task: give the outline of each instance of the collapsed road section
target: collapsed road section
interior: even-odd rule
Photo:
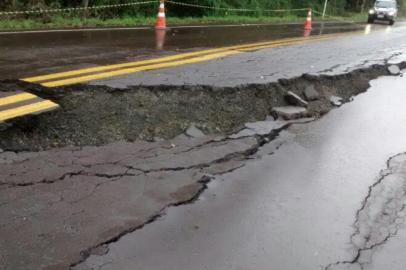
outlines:
[[[371,270],[388,269],[403,270],[405,264],[404,249],[406,231],[404,225],[404,175],[405,161],[404,154],[395,155],[406,150],[406,126],[398,124],[406,121],[406,112],[404,108],[406,77],[384,76],[370,82],[371,86],[368,91],[355,97],[352,101],[329,113],[320,119],[306,124],[294,124],[282,131],[272,143],[266,144],[240,168],[226,174],[218,175],[209,183],[207,188],[194,203],[166,209],[167,216],[133,233],[129,233],[104,247],[106,254],[92,255],[72,269],[79,270],[101,269],[105,270],[230,269],[253,269],[257,270],[278,269],[326,269],[355,269]]]
[[[350,97],[366,90],[370,80],[390,73],[385,65],[379,65],[365,69],[361,69],[347,74],[334,76],[316,76],[304,75],[300,77],[268,84],[256,84],[225,88],[204,86],[158,86],[154,87],[138,86],[122,89],[117,89],[100,86],[78,85],[50,89],[17,81],[5,81],[0,83],[1,89],[21,89],[53,101],[60,105],[61,109],[53,113],[13,122],[8,129],[0,133],[0,148],[12,151],[38,151],[56,147],[100,145],[122,140],[128,141],[143,140],[152,141],[172,138],[182,133],[192,125],[197,127],[206,134],[229,134],[237,131],[247,122],[265,119],[269,115],[273,113],[288,118],[297,111],[290,108],[274,109],[281,106],[292,105],[306,107],[306,110],[298,111],[299,116],[319,117],[327,112],[334,106],[331,102],[340,104],[340,98],[347,101]]]
[[[172,87],[135,87],[123,90],[79,85],[53,89],[45,89],[38,86],[12,81],[2,82],[2,89],[20,88],[60,104],[61,110],[11,122],[6,130],[0,132],[0,197],[0,258],[6,269],[26,269],[27,265],[34,269],[67,269],[93,254],[102,254],[108,252],[107,245],[159,218],[167,207],[194,202],[212,178],[245,166],[247,160],[255,158],[264,145],[271,146],[268,153],[277,150],[281,143],[274,140],[280,132],[292,123],[291,117],[319,117],[339,103],[338,96],[348,101],[351,97],[368,89],[370,80],[389,73],[387,66],[381,65],[343,75],[315,77],[307,75],[289,80],[282,80],[275,84],[242,86],[237,88],[213,88],[201,86],[176,88]],[[270,114],[279,115],[286,120],[268,121],[256,125],[243,123],[264,119]],[[286,111],[285,105],[291,105],[290,109],[300,107],[306,111]]]

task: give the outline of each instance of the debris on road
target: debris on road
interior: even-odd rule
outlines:
[[[274,115],[276,119],[283,118],[281,119],[288,120],[292,120],[302,118],[307,116],[307,109],[303,108],[304,107],[292,106],[286,106],[282,107],[277,107],[273,108],[272,114]]]
[[[307,102],[300,97],[296,94],[291,91],[288,91],[285,96],[286,101],[291,105],[296,106],[301,106],[306,107],[308,104],[308,102]]]
[[[274,131],[277,131],[283,128],[289,124],[288,122],[284,121],[275,120],[271,117],[270,116],[268,120],[248,123],[245,124],[245,128],[238,132],[238,133],[230,135],[229,138],[236,139],[240,138],[245,137],[260,135],[265,135],[270,134]]]
[[[339,96],[343,98],[339,104],[353,96],[368,89],[369,81],[387,73],[387,65],[376,65],[369,68],[357,70],[346,74],[327,76],[306,75],[273,83],[246,85],[232,88],[228,87],[198,86],[191,85],[179,86],[134,86],[119,90],[104,86],[74,85],[59,88],[55,91],[38,85],[15,81],[0,81],[0,89],[17,89],[28,90],[40,97],[54,100],[62,107],[53,113],[30,118],[30,122],[19,120],[13,121],[12,126],[0,132],[0,148],[11,151],[31,150],[36,151],[67,146],[78,146],[101,145],[123,140],[130,141],[143,140],[152,141],[156,138],[171,139],[185,132],[192,122],[204,126],[204,135],[233,134],[243,129],[245,123],[264,120],[276,108],[290,105],[285,98],[285,89],[296,102],[307,105],[307,112],[300,116],[319,117],[333,108],[329,96]],[[310,85],[323,90],[318,100],[307,102],[300,98],[303,93],[303,85]],[[287,111],[283,108],[281,114]],[[288,119],[292,116],[284,115]],[[338,101],[333,103],[338,105]]]
[[[341,106],[343,103],[343,99],[341,97],[335,96],[331,96],[330,99],[331,104],[337,107]]]
[[[391,65],[388,68],[388,72],[389,70],[390,74],[395,75],[399,75],[401,71],[399,67],[396,65]]]
[[[246,128],[251,130],[255,132],[255,134],[259,135],[263,135],[268,134],[273,130],[276,130],[282,128],[285,124],[286,126],[286,122],[282,121],[275,120],[271,119],[269,119],[265,121],[251,122],[253,123],[246,123],[245,126]]]
[[[186,130],[186,135],[193,138],[200,138],[206,136],[204,133],[193,124]]]
[[[320,98],[320,94],[316,91],[314,86],[312,85],[306,87],[303,93],[307,101],[311,101],[318,100]]]

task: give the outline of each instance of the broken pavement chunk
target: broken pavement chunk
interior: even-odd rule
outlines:
[[[304,107],[292,106],[286,106],[282,107],[274,107],[272,111],[272,113],[276,118],[280,118],[279,117],[285,120],[291,120],[301,118],[306,116],[307,114],[307,109],[303,108]]]
[[[285,96],[285,100],[291,105],[298,106],[302,106],[306,107],[308,104],[307,102],[297,95],[291,91],[288,91]]]
[[[311,85],[306,87],[303,93],[307,101],[311,101],[318,100],[320,96],[318,92],[315,89],[313,85]]]
[[[265,135],[270,133],[274,130],[277,130],[285,126],[286,124],[286,122],[282,121],[266,120],[268,121],[261,121],[249,123],[246,123],[245,126],[246,128],[255,132],[255,134],[261,135]]]
[[[396,65],[392,65],[388,67],[388,72],[389,70],[390,74],[395,75],[399,75],[400,73],[400,68]]]
[[[330,99],[331,104],[338,107],[339,105],[340,107],[343,103],[343,99],[341,97],[335,96],[331,96]]]
[[[278,130],[286,126],[288,123],[284,121],[276,121],[272,119],[268,120],[262,121],[247,123],[245,125],[245,129],[242,130],[235,134],[228,136],[228,138],[235,139],[244,137],[248,137],[258,135],[264,136],[265,135],[271,134],[273,131]]]
[[[194,125],[192,124],[186,131],[186,135],[193,138],[200,138],[205,136],[205,134],[199,129]]]

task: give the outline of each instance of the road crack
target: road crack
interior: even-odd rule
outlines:
[[[374,252],[392,238],[396,236],[401,225],[405,223],[406,207],[406,152],[391,157],[387,160],[386,169],[381,171],[379,176],[373,184],[368,188],[368,192],[361,205],[360,209],[357,211],[354,223],[354,232],[350,238],[354,251],[354,257],[349,260],[339,261],[328,265],[323,269],[328,270],[338,269],[341,265],[354,265],[360,269],[364,269],[364,266],[371,263]]]
[[[269,134],[263,135],[255,135],[257,143],[245,151],[233,153],[207,163],[203,163],[186,167],[181,167],[163,168],[152,170],[144,170],[144,169],[131,166],[127,166],[128,169],[141,171],[145,174],[148,174],[156,172],[169,171],[190,170],[197,169],[203,176],[196,182],[201,185],[197,192],[185,200],[169,204],[152,216],[142,224],[122,231],[117,235],[104,242],[88,248],[81,252],[81,258],[79,261],[75,262],[70,265],[71,269],[83,262],[94,252],[92,251],[104,246],[108,246],[108,245],[118,241],[124,236],[128,234],[141,229],[165,215],[166,209],[183,205],[192,204],[198,200],[201,195],[208,187],[208,183],[212,181],[215,177],[235,171],[245,166],[243,162],[251,159],[256,152],[264,145],[270,142],[279,135],[280,132],[290,126],[293,122],[275,130],[272,130]],[[226,163],[232,161],[241,161],[241,163],[235,165],[218,171],[211,174],[201,170],[207,168],[208,168],[214,165]],[[220,141],[236,140],[237,139],[230,139],[226,138]],[[200,148],[208,143],[207,142],[197,146]],[[219,141],[215,140],[213,142],[219,143]],[[98,183],[102,185],[106,183]],[[197,147],[193,147],[188,150],[195,148]],[[95,192],[96,187],[92,192]],[[281,143],[278,148],[283,144]]]

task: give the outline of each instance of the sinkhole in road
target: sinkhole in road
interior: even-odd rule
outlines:
[[[305,87],[312,86],[321,94],[319,100],[308,102],[308,116],[319,117],[333,108],[329,100],[332,95],[339,96],[348,101],[353,96],[367,90],[369,86],[369,81],[380,76],[389,74],[387,65],[375,65],[370,67],[353,71],[349,73],[332,76],[323,75],[319,76],[305,74],[298,77],[265,84],[252,84],[235,87],[189,86],[134,86],[123,89],[116,89],[103,86],[75,85],[57,88],[47,88],[37,85],[11,80],[0,82],[0,91],[13,91],[17,89],[30,92],[58,103],[62,107],[55,112],[20,118],[5,124],[0,131],[0,148],[9,151],[39,151],[58,147],[100,145],[123,140],[128,141],[169,139],[181,134],[192,124],[207,134],[226,134],[238,131],[246,122],[264,120],[271,112],[273,107],[287,105],[284,97],[287,91],[291,91],[303,97]],[[399,66],[405,68],[406,62]]]

